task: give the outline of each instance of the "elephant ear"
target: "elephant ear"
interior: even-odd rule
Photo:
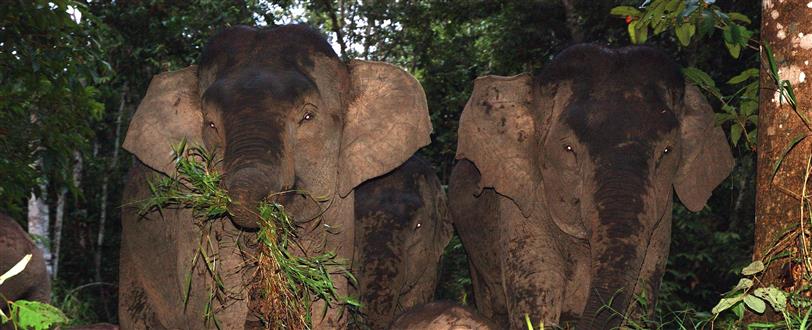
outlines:
[[[536,193],[541,177],[534,157],[535,137],[535,121],[530,108],[533,96],[533,79],[528,73],[511,77],[489,76],[476,78],[472,95],[461,115],[458,134],[457,159],[467,159],[473,162],[481,173],[480,188],[493,187],[497,192],[510,198],[517,204],[524,216],[528,216],[533,212]]]
[[[721,128],[715,124],[715,117],[712,109],[698,88],[686,82],[680,123],[682,153],[674,184],[678,197],[689,210],[696,212],[702,209],[716,186],[722,182],[730,173],[734,165],[734,160],[725,135]]]
[[[199,145],[203,144],[201,129],[203,120],[197,83],[197,66],[190,66],[183,69],[171,72],[162,73],[153,77],[146,93],[131,121],[122,148],[132,153],[142,162],[151,168],[171,176],[176,173],[173,152],[171,146],[175,145],[184,140],[190,145]]]
[[[353,60],[349,64],[352,98],[345,115],[339,162],[339,178],[338,187],[340,196],[345,197],[353,189],[364,181],[387,173],[403,163],[420,148],[430,143],[430,135],[432,131],[425,94],[419,82],[407,72],[393,65],[380,62]]]

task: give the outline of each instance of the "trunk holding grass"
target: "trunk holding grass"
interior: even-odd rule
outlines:
[[[780,100],[764,47],[762,47],[761,87],[758,132],[755,241],[753,259],[758,260],[774,255],[782,251],[788,251],[795,257],[809,256],[809,237],[796,228],[801,222],[801,198],[807,166],[812,150],[812,138],[805,138],[789,149],[798,138],[809,135],[811,131],[800,115],[811,117],[812,86],[806,76],[812,73],[812,66],[808,66],[812,58],[812,28],[812,11],[807,6],[807,1],[765,1],[762,6],[761,38],[772,48],[780,78],[791,83],[797,98],[797,114],[786,100]],[[762,281],[765,286],[773,285],[790,289],[791,284],[781,280],[786,274],[788,258],[771,263]],[[809,232],[809,218],[802,228]],[[780,166],[776,172],[774,168],[780,159]],[[811,187],[807,184],[807,201]]]

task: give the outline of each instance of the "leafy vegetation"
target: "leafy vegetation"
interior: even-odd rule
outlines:
[[[5,324],[10,322],[14,328],[26,329],[43,330],[50,329],[55,326],[68,323],[68,318],[57,308],[48,304],[36,301],[21,300],[11,301],[0,295],[0,299],[2,299],[9,311],[8,316],[0,309],[0,325]],[[0,286],[8,279],[18,275],[23,271],[33,256],[29,253],[10,269],[0,276]]]
[[[292,250],[296,246],[296,227],[292,217],[288,215],[283,206],[271,201],[272,194],[258,204],[256,213],[259,229],[255,239],[260,244],[256,251],[242,250],[254,260],[247,261],[256,265],[256,287],[250,288],[257,291],[259,305],[255,311],[260,315],[265,327],[300,329],[309,329],[311,325],[311,305],[315,298],[327,302],[325,308],[334,304],[340,304],[358,307],[359,303],[352,298],[340,296],[332,281],[331,274],[336,271],[355,283],[355,279],[346,267],[346,261],[340,260],[331,252],[313,256],[302,256],[294,254]],[[150,182],[151,197],[142,203],[141,212],[158,211],[165,207],[189,208],[193,210],[204,233],[210,234],[212,221],[226,220],[232,202],[227,192],[220,187],[221,176],[214,167],[218,162],[213,154],[200,147],[187,147],[185,141],[172,148],[175,155],[177,176],[163,177],[156,182]],[[214,298],[226,289],[217,267],[218,261],[215,253],[210,253],[205,249],[220,243],[212,241],[210,235],[205,235],[200,243],[199,256],[203,261],[212,280],[210,299],[204,314],[206,318],[220,328],[213,311]],[[187,281],[187,293],[192,283]]]

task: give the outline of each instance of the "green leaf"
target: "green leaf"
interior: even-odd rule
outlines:
[[[733,146],[737,146],[737,144],[740,138],[741,138],[742,128],[740,125],[733,123],[735,124],[731,125],[730,132],[730,139],[733,145]]]
[[[742,22],[747,24],[751,24],[751,20],[745,15],[737,12],[728,12],[727,14],[730,19],[736,21]]]
[[[755,68],[751,68],[743,71],[739,74],[733,77],[729,80],[728,79],[727,84],[735,85],[745,81],[753,77],[758,77],[759,75],[759,70]]]
[[[765,311],[766,307],[764,300],[752,295],[746,295],[744,298],[744,303],[752,310],[759,314],[761,314]]]
[[[758,103],[754,101],[745,101],[740,104],[740,110],[741,114],[748,117],[754,114],[758,108]]]
[[[727,43],[726,41],[725,45],[729,52],[732,57],[738,59],[740,55],[741,47],[741,45],[737,44]]]
[[[636,44],[636,31],[635,26],[640,22],[638,21],[631,21],[627,26],[627,28],[629,35],[631,43]]]
[[[786,310],[787,298],[786,293],[772,286],[767,288],[758,288],[752,293],[756,296],[765,300],[770,303],[771,307],[775,310],[779,312],[783,312]]]
[[[637,44],[641,44],[645,43],[648,37],[648,26],[645,24],[637,24],[635,28],[636,28],[636,42]]]
[[[675,32],[679,41],[682,46],[689,46],[691,39],[695,33],[696,29],[695,25],[691,23],[685,23],[675,28]]]
[[[729,292],[735,292],[740,291],[747,290],[752,287],[753,283],[753,281],[747,278],[741,278],[737,285]]]
[[[747,276],[753,275],[758,273],[764,270],[765,266],[762,261],[758,260],[757,260],[742,269],[742,275]]]
[[[68,323],[69,319],[58,309],[51,305],[35,301],[18,300],[11,303],[10,313],[12,318],[20,328],[27,329],[43,330],[50,329],[56,325]]]
[[[694,83],[703,87],[708,88],[715,88],[715,83],[713,79],[709,75],[703,71],[695,67],[687,67],[682,70],[684,75],[688,78]]]
[[[744,294],[733,297],[724,298],[719,301],[715,307],[714,306],[711,313],[719,315],[718,314],[730,308],[744,299]]]
[[[636,8],[629,6],[619,6],[612,8],[610,12],[611,15],[620,16],[624,17],[629,16],[638,17],[642,15],[641,11]]]

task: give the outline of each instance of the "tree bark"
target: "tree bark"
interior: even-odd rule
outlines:
[[[94,256],[95,275],[95,279],[98,283],[102,281],[101,274],[101,270],[103,246],[105,235],[105,229],[107,217],[108,188],[109,184],[109,175],[104,175],[102,182],[102,189],[100,207],[99,227],[97,236],[96,249]],[[120,104],[116,116],[115,123],[116,127],[113,146],[113,151],[111,160],[107,169],[108,174],[117,170],[119,154],[123,113],[125,108],[127,92],[128,89],[126,85],[122,88]]]
[[[48,180],[46,176],[43,176],[39,184],[40,196],[38,196],[32,191],[31,195],[28,201],[28,210],[27,214],[28,224],[28,231],[34,238],[36,245],[42,250],[48,274],[52,274],[51,260],[52,258],[51,253],[49,236],[50,218],[50,212],[47,199],[48,191]],[[43,160],[39,159],[37,163],[41,164]]]
[[[809,255],[809,219],[802,221],[802,199],[809,201],[810,185],[805,183],[805,176],[812,149],[812,138],[804,138],[790,150],[789,148],[796,139],[810,134],[810,129],[785,99],[781,102],[775,83],[771,77],[766,53],[762,47],[761,85],[758,138],[757,163],[755,242],[753,260],[761,260],[787,250],[792,256],[806,260]],[[809,28],[812,24],[812,11],[807,6],[807,1],[764,1],[762,9],[761,38],[772,48],[781,80],[790,80],[796,96],[798,112],[808,117],[812,117],[809,109],[812,102],[812,86],[806,79],[807,72],[812,73],[812,41]],[[765,286],[773,285],[787,289],[794,285],[786,282],[789,269],[800,266],[805,274],[809,274],[809,269],[804,265],[787,264],[794,258],[783,258],[772,263],[762,279]],[[774,165],[781,159],[781,165],[774,174]]]
[[[67,185],[63,185],[58,196],[56,211],[54,222],[52,245],[53,252],[52,257],[52,278],[54,279],[58,278],[60,253],[61,251],[61,241],[64,216],[65,205],[67,197],[68,189]],[[81,186],[82,159],[82,155],[78,151],[74,151],[74,161],[72,175],[72,184],[77,188]]]

